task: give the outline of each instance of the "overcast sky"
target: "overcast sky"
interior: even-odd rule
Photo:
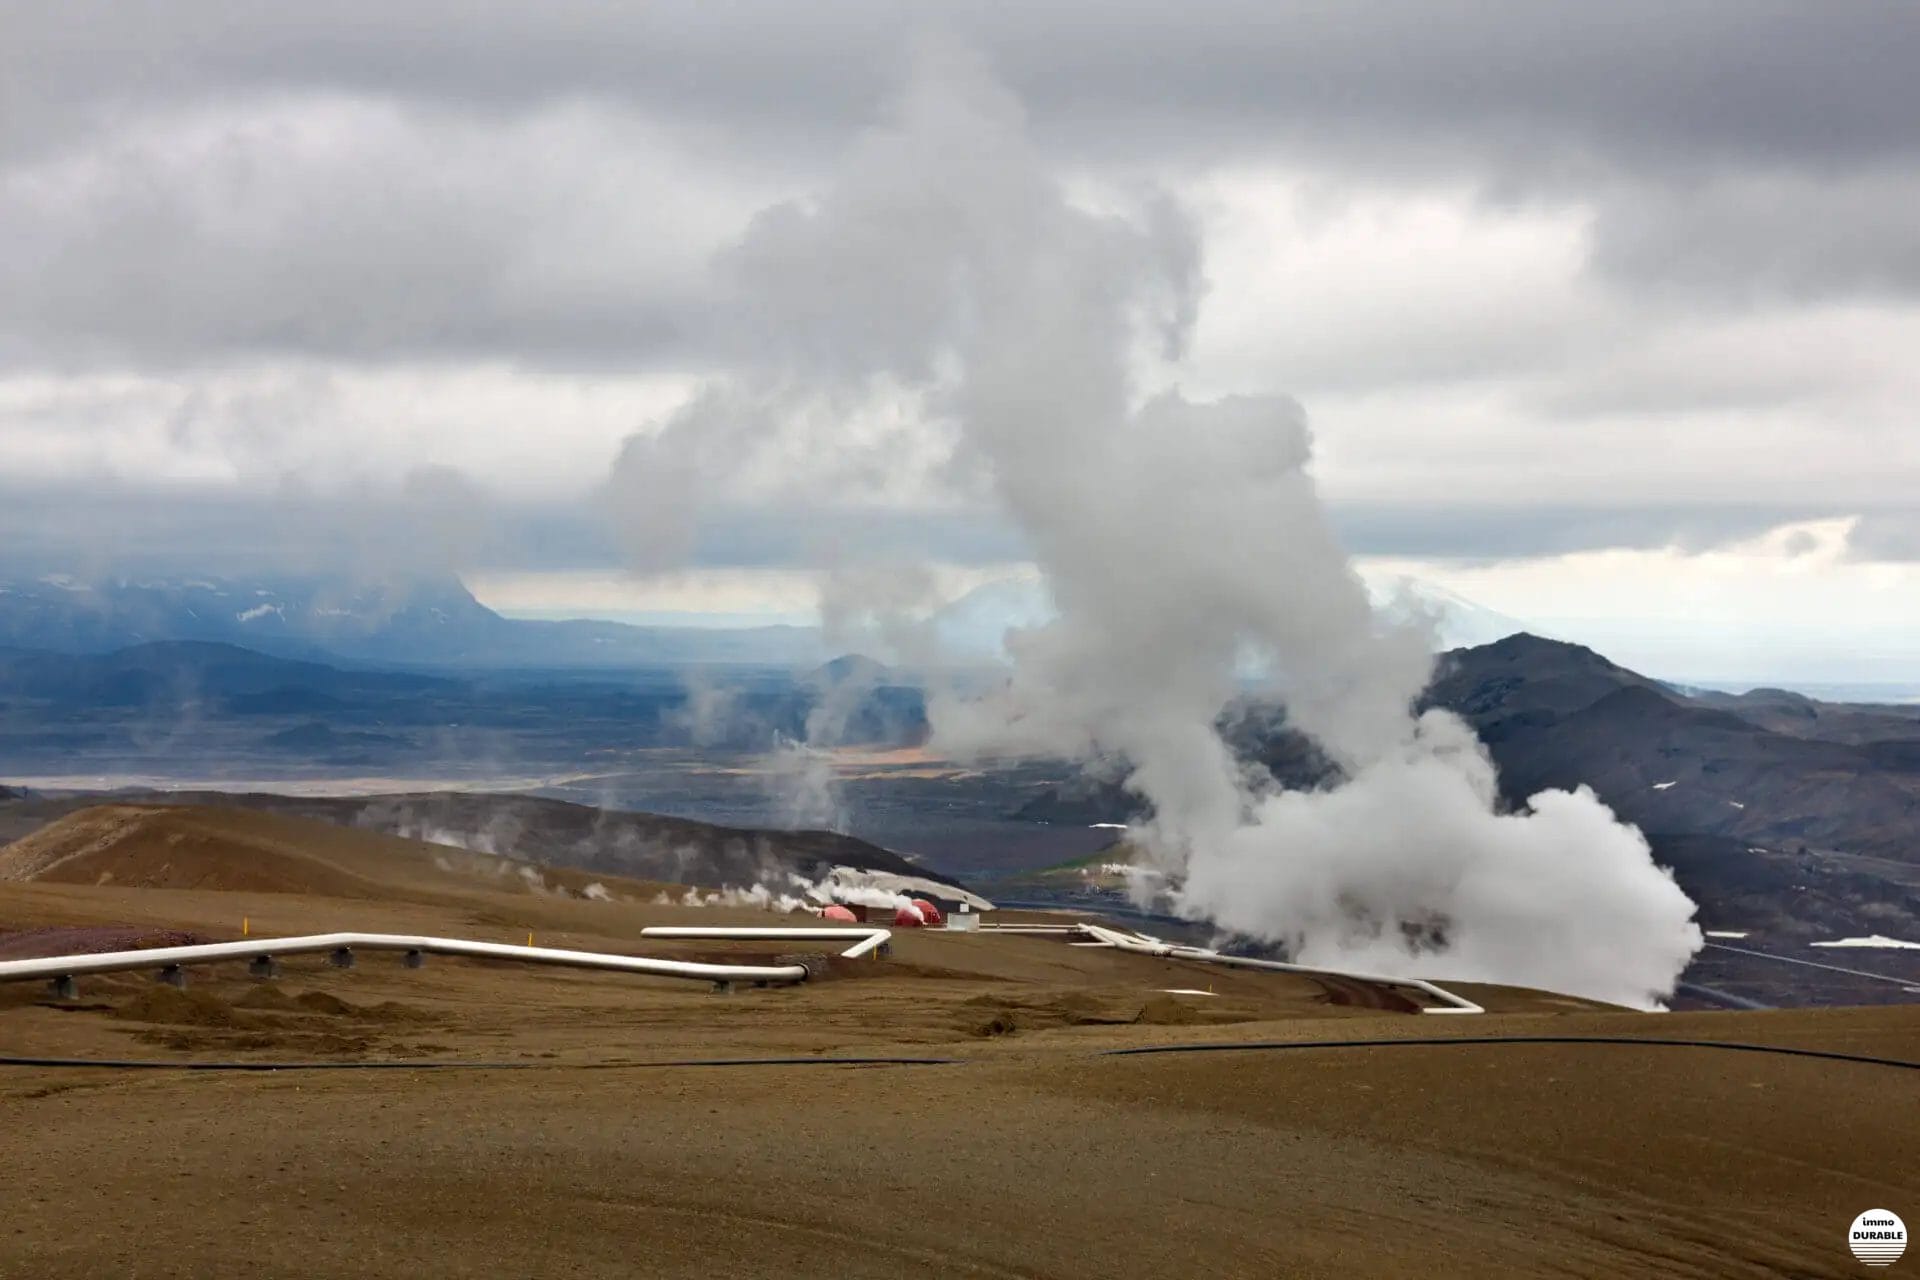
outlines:
[[[841,4],[44,3],[0,0],[0,556],[12,573],[232,567],[457,569],[495,605],[524,611],[757,618],[805,615],[814,598],[795,548],[874,542],[936,562],[954,591],[1023,571],[1024,548],[977,496],[942,480],[938,434],[902,435],[885,474],[845,464],[832,422],[705,517],[685,563],[636,580],[599,495],[621,451],[739,358],[725,263],[757,212],[816,192],[901,83],[915,42],[933,38],[973,47],[1026,106],[1031,131],[1067,189],[1095,208],[1163,189],[1195,219],[1204,288],[1187,359],[1141,377],[1201,394],[1278,391],[1299,398],[1316,437],[1316,472],[1345,537],[1370,573],[1408,573],[1668,676],[1920,680],[1920,9],[1909,3],[1213,3]]]

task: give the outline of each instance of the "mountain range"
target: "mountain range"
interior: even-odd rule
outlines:
[[[1901,938],[1920,938],[1920,707],[1830,704],[1774,690],[1692,696],[1624,668],[1583,647],[1523,635],[1445,655],[1426,699],[1459,713],[1474,725],[1499,768],[1505,800],[1516,805],[1543,788],[1588,785],[1622,818],[1638,826],[1684,889],[1700,903],[1706,927],[1737,931],[1756,929],[1778,941],[1880,933]]]
[[[346,592],[310,582],[270,586],[207,581],[95,585],[48,579],[0,588],[0,772],[37,776],[255,777],[354,769],[443,778],[454,763],[482,762],[479,778],[509,770],[635,768],[636,752],[752,753],[829,728],[835,744],[914,745],[926,735],[922,691],[881,665],[851,654],[809,670],[712,663],[792,639],[657,631],[611,624],[526,623],[493,614],[454,582],[394,595]],[[1424,704],[1457,712],[1473,725],[1499,769],[1506,804],[1517,807],[1542,788],[1589,786],[1624,819],[1639,826],[1714,923],[1738,928],[1757,921],[1807,937],[1839,930],[1920,937],[1920,706],[1830,703],[1774,688],[1732,693],[1682,689],[1621,666],[1582,646],[1522,633],[1440,655]],[[1023,827],[1125,821],[1138,806],[1114,781],[1062,771],[1022,791],[1000,790],[1004,822]],[[1284,709],[1249,695],[1222,717],[1222,730],[1287,786],[1318,787],[1335,776],[1327,759],[1287,725]],[[911,803],[959,813],[986,793],[927,779]],[[691,677],[683,663],[652,660],[666,651],[710,664]]]
[[[694,671],[677,664],[617,668],[371,670],[267,654],[216,641],[155,641],[100,654],[0,648],[0,773],[230,775],[230,769],[322,769],[344,765],[445,777],[450,765],[474,762],[511,769],[609,767],[618,757],[660,747],[722,752],[765,751],[782,741],[829,741],[837,745],[911,745],[925,736],[924,694],[877,663],[850,654],[807,671],[728,665]]]
[[[55,574],[0,581],[0,646],[72,653],[103,653],[149,642],[194,641],[226,643],[273,655],[359,664],[480,668],[523,667],[626,667],[657,664],[730,663],[786,665],[815,664],[827,657],[813,628],[781,626],[724,630],[683,627],[646,627],[596,620],[551,621],[507,618],[481,604],[455,577],[364,583],[325,577],[250,579],[85,579]]]
[[[1521,635],[1445,655],[1426,701],[1459,713],[1473,725],[1500,767],[1503,789],[1515,804],[1542,788],[1591,785],[1621,816],[1650,832],[1721,836],[1757,845],[1821,849],[1920,863],[1920,707],[1826,704],[1776,690],[1691,696],[1622,667],[1583,647]]]

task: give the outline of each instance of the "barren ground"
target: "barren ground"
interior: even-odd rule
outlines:
[[[802,987],[713,994],[702,984],[434,959],[419,973],[377,954],[344,971],[297,959],[270,985],[231,965],[190,971],[185,994],[135,974],[83,979],[78,1001],[52,1001],[38,984],[0,985],[0,1054],[214,1061],[491,1061],[518,1069],[224,1072],[0,1067],[0,1276],[863,1276],[925,1271],[1016,1276],[1465,1274],[1858,1275],[1844,1236],[1855,1213],[1884,1206],[1920,1222],[1920,1074],[1887,1066],[1697,1048],[1603,1044],[1401,1045],[1113,1057],[1101,1050],[1164,1044],[1523,1035],[1706,1038],[1920,1060],[1920,1009],[1635,1015],[1536,993],[1476,987],[1492,1015],[1445,1019],[1329,1002],[1363,997],[1290,976],[1221,971],[1027,938],[902,932],[891,958],[845,963]],[[351,897],[298,891],[283,860],[271,868],[279,889],[164,886],[227,884],[217,830],[188,858],[174,832],[143,830],[86,855],[109,883],[0,882],[0,949],[55,951],[83,927],[97,944],[161,929],[214,939],[347,928],[432,933],[646,954],[772,953],[798,944],[642,943],[644,923],[769,923],[767,915],[538,895],[481,871],[464,884],[398,846],[325,851],[316,887],[351,885]],[[859,1055],[962,1059],[939,1065],[647,1065],[690,1059]],[[249,827],[229,859],[252,866],[264,833]]]

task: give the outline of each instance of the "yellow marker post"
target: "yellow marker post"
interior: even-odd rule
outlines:
[[[243,916],[243,926],[242,931],[243,937],[250,936],[250,922],[248,918]]]
[[[527,939],[527,946],[531,948],[534,944],[534,936],[532,931],[529,931]]]

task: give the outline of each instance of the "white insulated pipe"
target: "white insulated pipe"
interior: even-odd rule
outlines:
[[[172,967],[213,961],[355,950],[407,952],[517,961],[589,969],[716,982],[751,981],[788,984],[806,980],[807,970],[801,965],[741,965],[701,963],[428,936],[360,933],[337,933],[279,938],[254,938],[233,942],[0,961],[0,981],[40,978],[53,979],[109,972]]]
[[[984,923],[977,927],[982,931],[1021,935],[1057,935],[1075,932],[1081,927],[1076,924],[1052,925],[1048,924],[1000,924]]]
[[[1309,974],[1321,973],[1384,985],[1412,988],[1441,1001],[1441,1007],[1427,1007],[1420,1009],[1423,1014],[1481,1014],[1487,1012],[1482,1006],[1424,979],[1373,974],[1363,972],[1310,967],[1244,957],[1237,957],[1200,949],[1176,948],[1171,954],[1177,958],[1194,958],[1227,965]]]
[[[1425,1007],[1420,1012],[1427,1014],[1481,1014],[1486,1012],[1483,1007],[1426,980],[1312,966],[1226,955],[1211,949],[1171,944],[1089,924],[1076,926],[1084,933],[1098,942],[1124,950],[1163,957],[1309,975],[1321,974],[1417,990],[1441,1002],[1441,1007]]]
[[[641,929],[641,936],[651,938],[694,940],[765,940],[810,941],[850,939],[853,943],[838,953],[842,958],[858,958],[866,955],[891,939],[890,930],[883,928],[856,929],[813,927],[650,926]]]

